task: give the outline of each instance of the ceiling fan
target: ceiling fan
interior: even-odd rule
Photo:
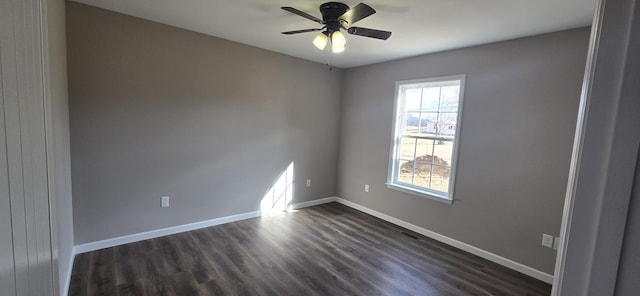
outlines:
[[[374,9],[364,3],[360,3],[352,8],[343,3],[335,2],[328,2],[321,5],[319,9],[323,19],[321,19],[292,7],[280,7],[284,10],[303,17],[323,25],[323,27],[282,32],[282,34],[288,35],[302,33],[321,31],[313,41],[314,45],[322,51],[325,47],[330,40],[331,42],[332,53],[338,53],[344,51],[346,43],[346,39],[340,29],[346,30],[349,34],[385,40],[391,36],[392,32],[352,26],[355,23],[375,13]]]

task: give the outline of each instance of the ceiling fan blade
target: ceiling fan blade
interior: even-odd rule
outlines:
[[[292,7],[281,7],[281,9],[303,17],[318,23],[320,24],[324,24],[324,22],[320,19],[309,14]]]
[[[375,38],[377,39],[386,40],[391,36],[392,32],[373,29],[358,27],[351,27],[347,30],[349,34],[350,34],[367,37]]]
[[[325,28],[313,28],[311,29],[307,29],[297,30],[282,32],[282,34],[288,35],[302,33],[312,32],[316,31],[320,31]]]
[[[358,21],[363,19],[377,12],[371,7],[363,3],[359,3],[348,11],[343,14],[340,18],[341,19],[346,21],[348,25],[351,25]]]

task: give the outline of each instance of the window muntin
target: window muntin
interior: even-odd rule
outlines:
[[[429,197],[433,197],[450,201],[452,197],[457,149],[457,136],[459,132],[464,83],[464,75],[412,81],[397,82],[395,114],[395,126],[392,147],[388,183],[389,187]]]

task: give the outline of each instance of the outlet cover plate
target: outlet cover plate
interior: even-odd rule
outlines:
[[[542,246],[549,247],[547,248],[552,248],[553,246],[554,237],[550,235],[546,234],[543,234],[542,239]]]

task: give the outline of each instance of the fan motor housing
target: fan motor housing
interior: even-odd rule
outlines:
[[[337,2],[328,2],[320,5],[320,11],[323,17],[323,19],[329,26],[329,23],[334,22],[339,24],[338,19],[341,16],[349,10],[350,10],[349,6],[343,3]]]

